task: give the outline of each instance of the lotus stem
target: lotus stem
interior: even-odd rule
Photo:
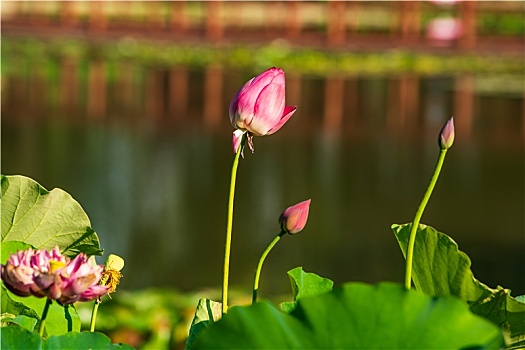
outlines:
[[[253,289],[252,304],[254,304],[257,302],[257,298],[259,283],[260,275],[262,268],[262,266],[266,258],[269,253],[281,238],[286,232],[283,230],[274,238],[265,250],[261,256],[258,263],[255,273],[254,285]]]
[[[50,307],[52,303],[52,299],[47,299],[42,315],[41,321],[39,329],[39,334],[42,338],[43,337],[45,326],[47,315]]]
[[[231,176],[229,197],[228,210],[228,214],[226,236],[224,260],[222,295],[222,314],[226,314],[228,309],[228,289],[229,269],[231,245],[232,234],[234,201],[236,178],[239,161],[246,139],[246,132],[242,137],[241,143],[236,152],[232,167]]]
[[[96,321],[98,310],[99,304],[100,306],[100,301],[97,299],[94,304],[91,317],[90,328],[90,332],[94,332],[95,330]]]
[[[432,193],[439,176],[445,157],[447,150],[446,148],[441,149],[437,163],[432,177],[429,185],[417,210],[413,221],[411,227],[406,257],[406,262],[405,285],[406,289],[411,289],[412,271],[413,257],[415,241],[416,236],[418,227],[423,213]]]

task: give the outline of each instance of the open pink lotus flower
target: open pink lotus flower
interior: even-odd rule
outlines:
[[[308,200],[301,202],[286,209],[280,216],[279,221],[282,230],[290,234],[295,234],[301,231],[305,226],[308,218],[309,210],[309,206],[311,201],[309,198]]]
[[[27,249],[11,255],[5,265],[1,265],[1,279],[9,290],[18,296],[27,296],[46,297],[52,300],[56,300],[61,304],[69,304],[79,301],[90,301],[107,294],[108,287],[98,285],[103,269],[103,265],[93,265],[85,254],[81,253],[72,260],[67,257],[61,255],[57,245],[52,251]]]
[[[269,135],[274,133],[280,129],[290,118],[296,110],[296,106],[285,106],[285,77],[282,69],[272,67],[247,82],[235,95],[230,105],[229,112],[231,124],[237,129],[248,132],[254,135],[259,136]],[[234,150],[235,148],[235,135],[234,137]]]

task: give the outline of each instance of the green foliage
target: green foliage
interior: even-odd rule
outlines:
[[[4,327],[0,328],[1,335],[0,339],[1,349],[42,349],[42,338],[36,333],[31,332],[26,329],[20,327],[14,326]]]
[[[110,339],[103,334],[95,332],[71,332],[61,336],[51,336],[45,341],[37,334],[20,327],[1,327],[1,349],[26,349],[41,350],[64,349],[132,349],[131,347],[121,344],[112,344]]]
[[[186,342],[186,349],[191,349],[194,347],[198,334],[205,329],[211,324],[217,321],[221,318],[222,314],[222,303],[218,302],[205,298],[201,298],[198,303],[194,318],[191,325],[188,338]]]
[[[501,327],[508,334],[511,345],[525,338],[525,304],[521,299],[513,298],[510,294],[510,290],[499,287],[495,289],[490,288],[476,279],[470,269],[471,261],[465,253],[459,250],[458,245],[447,235],[425,225],[419,225],[417,232],[414,251],[413,272],[413,281],[416,288],[424,293],[434,296],[444,296],[451,295],[459,298],[468,303],[473,312],[490,320]],[[405,257],[409,238],[411,224],[393,225],[392,228]]]
[[[124,38],[118,41],[100,43],[62,39],[47,40],[24,37],[11,38],[7,36],[2,38],[2,70],[9,74],[24,74],[20,62],[20,57],[29,58],[38,57],[39,62],[64,57],[75,59],[105,59],[111,62],[132,61],[140,64],[170,67],[178,65],[200,68],[206,67],[211,64],[229,68],[249,70],[255,73],[270,66],[278,66],[287,71],[313,75],[392,74],[406,72],[421,74],[471,73],[488,73],[513,74],[523,78],[523,59],[518,55],[492,55],[420,53],[397,50],[392,50],[380,53],[324,51],[305,48],[291,48],[288,44],[278,41],[265,45],[235,45],[217,47],[212,45],[189,45]]]
[[[280,304],[282,310],[289,313],[293,311],[297,305],[297,301],[305,297],[319,295],[331,291],[333,287],[333,282],[329,279],[321,277],[314,273],[308,273],[303,271],[302,267],[298,267],[287,272],[291,283],[294,300],[293,302],[284,302]]]
[[[98,237],[91,227],[89,219],[78,202],[73,199],[68,193],[60,189],[55,189],[48,191],[32,179],[21,176],[1,176],[1,183],[2,192],[1,203],[2,208],[1,215],[1,242],[22,241],[38,249],[53,249],[57,244],[62,253],[69,256],[74,256],[81,252],[91,255],[101,255],[100,245]]]
[[[112,344],[110,338],[101,333],[95,332],[71,332],[62,336],[52,336],[43,343],[42,350],[63,349],[102,349],[100,350],[109,349],[133,349],[129,346],[124,344]]]
[[[4,313],[6,314],[2,314],[2,327],[8,325],[15,324],[29,331],[34,331],[37,323],[37,319],[36,318],[28,317],[24,315],[19,315],[15,317],[15,316],[10,314]]]
[[[390,348],[462,348],[497,349],[503,345],[503,336],[496,326],[469,311],[467,305],[455,298],[447,297],[431,297],[413,290],[407,290],[400,285],[385,283],[374,286],[358,283],[349,283],[341,286],[328,293],[299,300],[296,309],[289,314],[284,313],[268,302],[262,302],[246,307],[233,307],[221,320],[207,328],[197,340],[196,349],[221,349],[242,348],[259,349],[352,348],[368,349]]]

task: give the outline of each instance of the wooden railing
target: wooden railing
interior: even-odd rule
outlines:
[[[90,36],[139,35],[152,39],[185,40],[204,40],[215,43],[272,41],[277,38],[283,38],[294,44],[305,46],[368,48],[400,47],[421,48],[432,47],[435,42],[427,33],[427,26],[432,16],[451,15],[461,24],[461,33],[455,38],[450,39],[446,46],[464,50],[482,49],[488,46],[523,51],[523,37],[519,35],[509,36],[496,34],[497,40],[492,35],[479,35],[479,17],[485,13],[512,14],[523,12],[523,3],[519,1],[495,1],[491,2],[459,1],[446,5],[433,1],[206,1],[48,1],[42,2],[20,1],[3,3],[2,26],[5,33],[16,31],[42,31],[56,35],[86,35]]]

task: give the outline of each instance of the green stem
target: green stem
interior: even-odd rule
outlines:
[[[228,289],[229,267],[230,259],[231,243],[233,219],[233,210],[235,189],[236,177],[239,160],[241,154],[247,137],[245,133],[242,137],[241,143],[238,149],[233,162],[231,174],[230,191],[229,195],[228,212],[227,229],[226,236],[224,260],[223,276],[222,299],[222,314],[226,314],[228,307]]]
[[[264,261],[271,250],[277,243],[286,232],[285,231],[281,231],[272,241],[268,246],[261,256],[256,269],[255,274],[254,285],[253,289],[252,304],[255,304],[257,301],[257,296],[258,292],[259,282],[260,275]]]
[[[99,300],[97,299],[94,304],[91,317],[90,330],[90,332],[94,332],[95,330],[96,321],[98,310],[98,308],[100,304]]]
[[[39,335],[42,337],[43,337],[46,320],[47,316],[50,306],[52,303],[52,299],[47,299],[42,315],[39,331]]]
[[[407,251],[406,260],[405,285],[407,289],[411,289],[412,269],[414,248],[416,235],[420,220],[434,188],[438,178],[446,155],[447,149],[441,149],[437,163],[432,178],[425,194],[417,210],[413,221],[411,227]]]

